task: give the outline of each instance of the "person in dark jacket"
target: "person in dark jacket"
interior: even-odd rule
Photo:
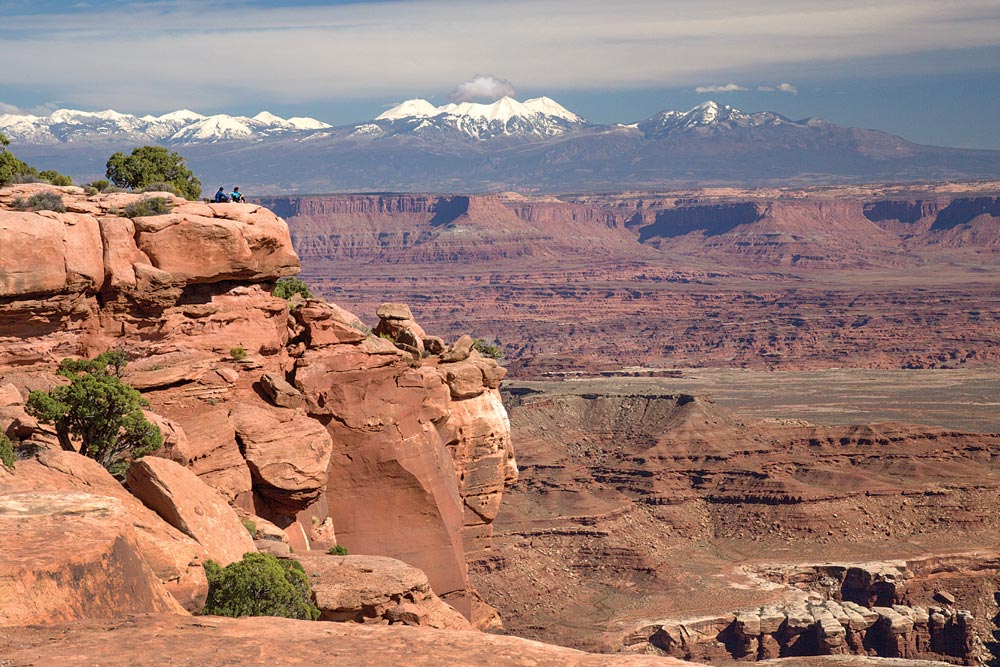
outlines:
[[[229,202],[231,198],[224,192],[224,188],[220,186],[219,190],[215,194],[214,200],[216,203]]]

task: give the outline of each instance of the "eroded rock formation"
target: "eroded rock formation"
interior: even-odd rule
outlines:
[[[274,524],[297,551],[345,544],[352,552],[391,555],[425,570],[433,590],[478,625],[496,624],[495,612],[479,600],[467,577],[466,554],[489,549],[490,528],[503,488],[516,477],[507,419],[497,392],[503,369],[472,351],[460,362],[442,364],[443,345],[398,308],[385,310],[379,332],[393,331],[390,341],[376,336],[354,314],[319,300],[289,302],[270,296],[275,280],[298,272],[298,261],[283,220],[258,205],[192,203],[164,193],[85,195],[82,189],[30,184],[0,189],[0,386],[4,387],[0,428],[27,447],[44,451],[37,461],[25,461],[3,484],[34,487],[53,475],[38,465],[72,455],[54,450],[53,432],[27,415],[23,407],[29,390],[54,387],[53,368],[64,356],[89,357],[111,348],[125,351],[130,361],[124,378],[150,401],[149,416],[163,431],[166,445],[158,454],[188,469],[157,458],[140,464],[129,474],[128,487],[214,559],[229,562],[255,546],[227,502],[245,514]],[[62,196],[67,213],[7,211],[16,198],[54,189]],[[163,215],[126,217],[126,207],[148,196],[164,196],[172,210]],[[160,555],[151,561],[163,581],[187,588],[185,566],[167,567]],[[220,497],[211,500],[196,487],[204,482]],[[178,534],[157,518],[155,533]]]

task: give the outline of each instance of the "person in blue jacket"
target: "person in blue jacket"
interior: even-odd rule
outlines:
[[[244,200],[242,193],[240,193],[238,185],[229,195],[231,202],[243,202]]]
[[[229,202],[231,198],[224,192],[224,188],[220,186],[219,190],[215,194],[214,200],[216,203]]]

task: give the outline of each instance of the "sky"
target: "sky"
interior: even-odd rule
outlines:
[[[505,93],[520,99],[547,95],[594,123],[635,122],[664,109],[686,110],[709,99],[748,111],[775,111],[791,118],[820,117],[842,125],[885,130],[923,144],[1000,149],[1000,0],[684,0],[293,0],[289,2],[162,0],[142,2],[115,0],[0,0],[0,113],[45,113],[58,107],[158,115],[184,107],[199,112],[253,115],[263,109],[284,117],[309,116],[337,125],[370,119],[402,100],[420,97],[439,105],[454,100],[488,101]]]

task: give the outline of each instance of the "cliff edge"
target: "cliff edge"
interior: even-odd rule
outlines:
[[[135,526],[135,540],[158,576],[178,600],[192,608],[199,587],[198,558],[241,545],[207,545],[193,522],[164,516],[174,499],[141,488],[173,485],[190,490],[203,482],[222,503],[260,526],[276,526],[271,536],[299,551],[325,549],[341,543],[353,553],[393,556],[425,571],[434,591],[479,627],[497,624],[496,612],[480,600],[468,579],[467,558],[491,548],[492,526],[504,487],[517,478],[509,424],[497,390],[505,369],[471,349],[467,338],[451,346],[425,334],[402,304],[386,304],[375,333],[351,313],[323,301],[272,297],[275,281],[297,273],[300,265],[284,221],[261,205],[193,203],[165,193],[88,195],[82,188],[27,184],[0,190],[0,430],[38,456],[9,470],[0,468],[0,494],[62,488],[113,496],[130,494],[107,486],[103,491],[61,451],[51,430],[28,415],[24,408],[29,390],[55,386],[54,368],[65,357],[92,357],[107,350],[122,350],[129,360],[124,380],[141,391],[166,439],[157,457],[170,459],[197,476],[195,482],[158,464],[128,477],[129,488],[148,506],[186,535]],[[32,196],[52,191],[61,198],[65,211],[25,210]],[[165,213],[146,215],[137,204],[157,196]]]

